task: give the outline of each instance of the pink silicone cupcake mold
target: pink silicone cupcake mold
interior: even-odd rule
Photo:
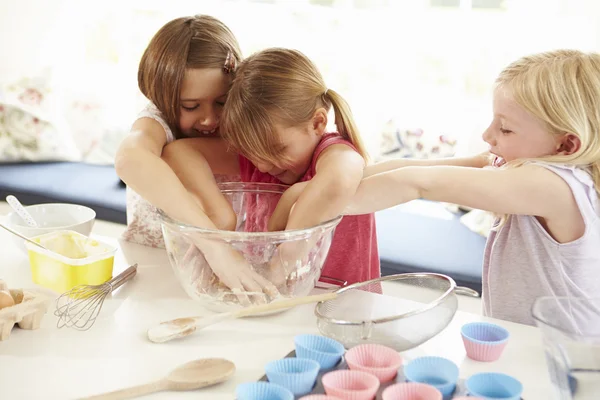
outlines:
[[[325,374],[322,378],[322,383],[324,387],[326,394],[345,400],[370,400],[374,399],[380,384],[379,379],[375,376],[366,372],[349,370],[336,370]]]
[[[510,336],[508,330],[498,325],[484,322],[477,322],[463,325],[461,329],[461,334],[466,352],[468,357],[476,361],[489,362],[495,361],[499,359],[507,343]]]
[[[382,384],[395,378],[402,363],[402,359],[398,352],[388,347],[377,344],[363,344],[354,347],[347,351],[345,357],[346,362],[351,370],[354,370],[367,372],[377,377]]]
[[[382,400],[442,400],[443,396],[441,392],[432,386],[420,383],[407,382],[409,383],[398,383],[390,386],[383,391],[382,396]]]

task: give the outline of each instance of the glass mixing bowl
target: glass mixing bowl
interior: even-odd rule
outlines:
[[[341,220],[341,216],[307,229],[270,232],[266,231],[267,223],[287,185],[261,183],[227,182],[218,184],[221,191],[230,203],[237,216],[236,231],[227,231],[206,229],[181,223],[160,212],[165,245],[171,265],[181,285],[190,297],[203,303],[206,308],[219,312],[230,311],[242,307],[238,292],[232,290],[219,279],[205,258],[205,253],[191,241],[201,239],[204,248],[227,245],[231,246],[242,255],[254,272],[273,283],[281,296],[266,296],[260,293],[263,302],[270,302],[280,297],[296,297],[308,295],[318,280],[332,241],[335,229]],[[275,274],[270,266],[271,258],[278,255],[277,248],[283,244],[305,246],[308,250],[300,253],[297,259],[287,259],[286,268]]]
[[[597,400],[600,396],[600,297],[591,298],[546,296],[537,298],[532,308],[532,315],[542,335],[548,370],[557,400]]]

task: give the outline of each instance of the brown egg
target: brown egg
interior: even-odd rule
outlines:
[[[6,307],[10,307],[14,305],[14,300],[10,293],[7,291],[0,291],[0,310],[6,308]]]

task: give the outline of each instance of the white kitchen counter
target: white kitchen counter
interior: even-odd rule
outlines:
[[[145,332],[150,326],[163,320],[205,313],[200,305],[187,297],[176,281],[164,251],[130,244],[122,244],[115,261],[115,274],[135,262],[139,264],[137,276],[106,301],[98,321],[89,331],[81,332],[65,328],[57,329],[52,305],[39,330],[26,331],[15,328],[9,340],[0,343],[0,399],[73,399],[159,379],[180,364],[197,358],[214,357],[227,358],[235,363],[237,370],[229,382],[193,392],[151,394],[147,399],[233,399],[236,386],[240,383],[259,379],[267,362],[284,356],[293,349],[293,336],[302,333],[318,333],[312,305],[301,306],[277,315],[224,322],[206,329],[186,339],[162,344],[153,344],[146,339]],[[402,353],[405,359],[426,355],[436,355],[450,358],[459,365],[462,379],[478,372],[491,371],[508,373],[524,382],[524,400],[551,399],[553,394],[547,373],[540,334],[537,328],[500,321],[494,321],[510,330],[511,338],[501,359],[494,363],[479,363],[466,358],[459,329],[465,322],[485,320],[479,315],[458,311],[453,321],[442,333],[418,348]],[[10,287],[33,287],[26,256],[14,247],[8,232],[0,231],[0,277],[6,280]],[[100,237],[98,239],[118,244],[116,239]],[[394,290],[393,284],[383,288],[387,294]]]

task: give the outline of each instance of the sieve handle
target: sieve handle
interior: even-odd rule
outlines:
[[[479,293],[476,291],[470,288],[461,286],[456,286],[454,290],[456,294],[463,295],[471,297],[476,297],[476,298],[480,297]]]

